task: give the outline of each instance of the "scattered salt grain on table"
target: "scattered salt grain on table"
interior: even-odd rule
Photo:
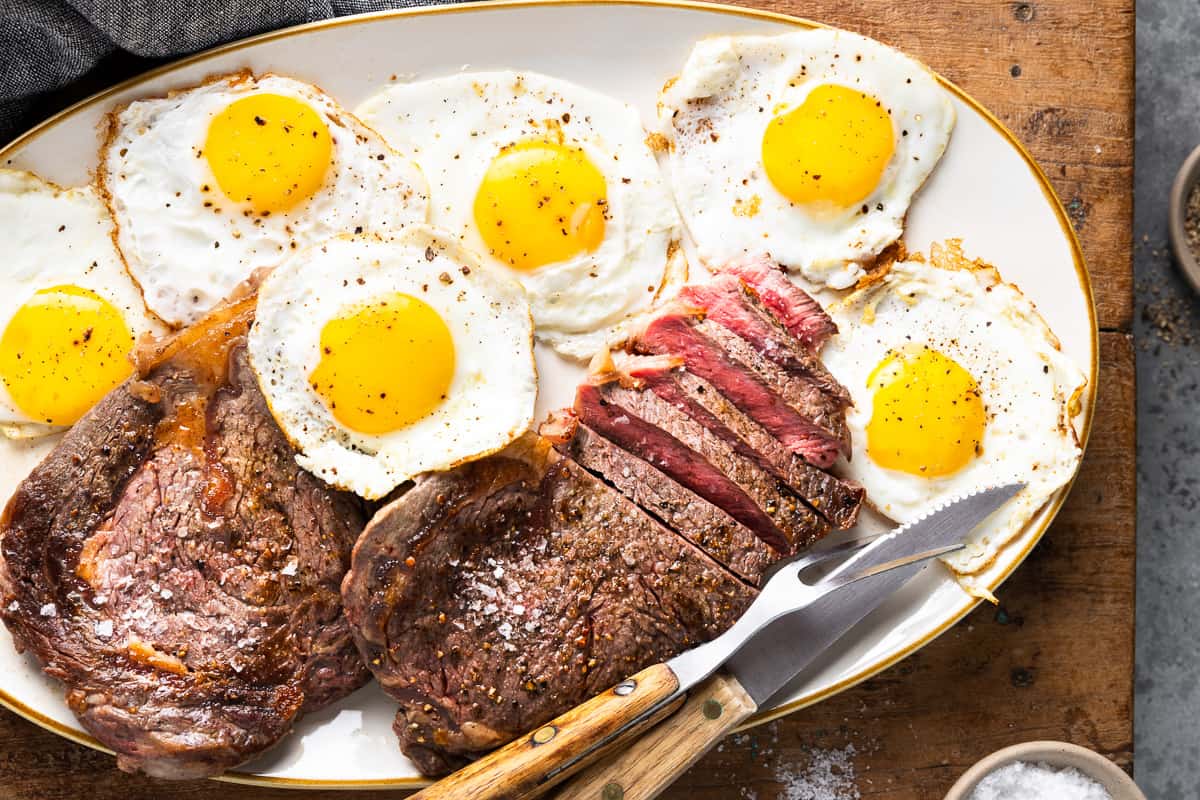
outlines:
[[[860,800],[861,796],[857,788],[853,758],[856,753],[854,745],[849,743],[845,748],[829,750],[810,750],[807,754],[807,762],[791,769],[781,764],[775,771],[775,778],[782,786],[781,800]]]
[[[974,788],[968,800],[1112,800],[1111,796],[1102,785],[1073,768],[1055,768],[1043,762],[1031,763],[1017,761],[999,768],[985,776]]]

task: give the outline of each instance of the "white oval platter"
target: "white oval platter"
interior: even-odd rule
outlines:
[[[679,69],[695,40],[717,34],[783,32],[815,23],[746,9],[666,0],[643,2],[529,2],[521,0],[418,9],[344,18],[271,33],[196,56],[128,82],[71,108],[0,150],[0,165],[30,170],[64,185],[87,182],[97,162],[101,117],[116,104],[192,85],[208,76],[240,69],[278,72],[318,84],[351,109],[386,82],[438,76],[462,70],[507,68],[537,71],[568,79],[627,101],[651,120],[659,87]],[[910,250],[926,250],[930,242],[960,236],[969,255],[989,261],[1033,299],[1069,354],[1090,377],[1077,427],[1086,441],[1096,376],[1096,325],[1088,277],[1070,223],[1044,176],[1014,136],[968,95],[945,81],[957,107],[958,123],[945,157],[912,206],[905,239]],[[415,787],[425,782],[398,750],[391,726],[395,705],[373,685],[302,721],[293,734],[266,755],[227,776],[226,780],[298,787]],[[926,569],[798,677],[755,722],[799,709],[861,681],[923,646],[964,616],[976,603],[940,567]],[[0,628],[0,702],[62,735],[98,748],[66,708],[61,687],[42,675],[34,659],[16,654],[7,631]],[[995,588],[1014,570],[1045,531],[1065,496],[1065,489],[1036,517],[984,575],[983,584]],[[580,368],[539,350],[541,385],[539,413],[569,404]],[[0,441],[0,495],[6,497],[52,443],[20,444]]]

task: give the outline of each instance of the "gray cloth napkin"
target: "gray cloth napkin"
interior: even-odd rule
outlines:
[[[46,115],[78,97],[70,89],[91,73],[93,80],[82,81],[91,92],[154,64],[154,60],[179,56],[267,30],[333,16],[411,6],[452,3],[459,0],[214,0],[205,3],[182,0],[0,0],[0,145],[8,141]],[[91,72],[103,61],[104,65],[98,73]]]

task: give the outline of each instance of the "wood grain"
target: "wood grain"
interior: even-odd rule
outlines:
[[[743,4],[809,17],[875,36],[919,57],[967,90],[1012,128],[1047,172],[1074,221],[1092,276],[1102,334],[1099,397],[1091,443],[1072,496],[1041,544],[999,593],[1001,608],[983,606],[937,641],[878,677],[812,708],[731,738],[703,759],[663,796],[675,800],[782,800],[823,752],[841,752],[855,774],[844,777],[866,798],[937,800],[971,762],[1001,746],[1035,738],[1063,739],[1100,750],[1128,769],[1132,761],[1133,582],[1135,502],[1133,352],[1128,335],[1132,314],[1131,271],[1133,12],[1132,0],[943,0],[926,3],[896,3],[892,0],[752,0]],[[294,792],[202,782],[170,784],[119,773],[110,757],[69,742],[0,710],[0,800],[362,800],[403,795],[395,792]]]
[[[676,710],[684,702],[682,697],[654,711],[680,688],[678,678],[666,664],[657,664],[645,669],[524,736],[466,766],[413,796],[413,800],[531,800],[599,758],[610,748],[618,747],[623,737],[633,736]]]
[[[672,784],[701,757],[757,709],[753,700],[733,676],[718,673],[691,692],[686,703],[676,712],[627,748],[599,761],[579,774],[553,794],[554,800],[607,800],[611,797],[619,797],[623,800],[651,800]]]

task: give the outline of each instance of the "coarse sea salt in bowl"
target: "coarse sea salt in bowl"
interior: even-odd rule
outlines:
[[[1065,742],[1035,741],[1007,747],[988,756],[969,769],[954,785],[944,800],[1146,800],[1145,796],[1126,773],[1105,757],[1085,748]]]

